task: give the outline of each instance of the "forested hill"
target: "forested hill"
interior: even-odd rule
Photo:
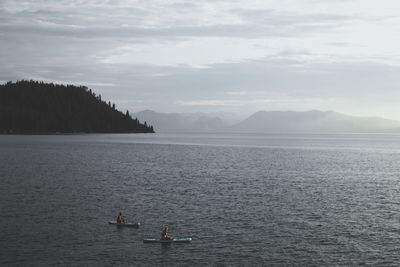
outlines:
[[[114,104],[102,100],[100,95],[96,95],[92,90],[84,86],[62,85],[32,81],[19,81],[15,83],[10,82],[0,85],[0,133],[19,133],[30,134],[53,133],[154,133],[153,127],[146,123],[142,124],[138,120],[131,117],[128,111],[124,114],[116,109]]]

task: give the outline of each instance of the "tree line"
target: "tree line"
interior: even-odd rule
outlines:
[[[142,123],[136,118],[132,118],[127,110],[125,114],[116,109],[114,104],[109,101],[107,102],[101,99],[101,95],[96,95],[92,90],[85,86],[63,85],[38,81],[32,81],[23,80],[15,82],[10,82],[0,85],[0,133],[17,133],[30,134],[53,133],[154,133],[153,126]]]

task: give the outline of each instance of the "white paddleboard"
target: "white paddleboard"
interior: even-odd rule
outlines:
[[[188,243],[192,241],[192,238],[188,237],[190,238],[174,238],[170,240],[157,239],[153,238],[147,238],[143,239],[143,242],[146,243]]]
[[[140,224],[141,223],[136,223],[126,222],[125,224],[117,223],[117,221],[109,221],[109,224],[120,226],[125,227],[132,227],[139,228]]]

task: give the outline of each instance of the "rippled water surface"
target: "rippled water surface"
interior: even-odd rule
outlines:
[[[154,134],[150,135],[69,135],[47,136],[0,136],[0,217],[0,265],[89,265],[96,266],[117,264],[128,265],[316,265],[352,265],[365,264],[400,265],[400,135],[310,135]],[[146,237],[159,237],[163,225],[168,225],[172,236],[193,238],[192,244],[143,244],[142,239]],[[115,219],[119,211],[124,212],[128,220],[138,221],[142,224],[139,229],[119,228],[106,223]]]

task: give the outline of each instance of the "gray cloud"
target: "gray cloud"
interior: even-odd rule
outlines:
[[[347,22],[353,21],[360,18],[353,16],[349,16],[329,14],[299,14],[269,10],[234,9],[221,12],[230,15],[236,15],[242,19],[242,23],[214,23],[207,25],[199,25],[196,20],[191,21],[187,17],[183,20],[172,19],[159,14],[174,8],[196,8],[198,4],[176,3],[166,7],[142,8],[113,6],[113,16],[108,12],[109,6],[88,6],[84,8],[74,7],[67,8],[63,11],[59,6],[51,11],[51,5],[38,5],[37,10],[31,11],[25,9],[19,12],[13,12],[1,11],[0,31],[8,35],[32,35],[79,38],[94,38],[101,39],[124,38],[128,39],[149,38],[153,42],[155,38],[158,40],[183,37],[228,37],[253,38],[271,36],[296,36],[336,28]],[[154,20],[157,25],[151,25],[148,20]]]
[[[228,108],[264,109],[279,108],[294,109],[314,108],[318,105],[341,110],[357,111],[357,106],[366,103],[359,110],[391,104],[399,95],[400,70],[390,47],[382,46],[391,43],[373,36],[381,33],[379,26],[398,17],[375,13],[365,14],[355,9],[351,12],[315,11],[300,8],[296,11],[279,8],[260,7],[246,1],[207,1],[203,2],[167,1],[114,1],[98,0],[52,1],[48,0],[28,1],[10,1],[2,0],[0,7],[0,80],[35,79],[87,85],[99,92],[105,98],[114,100],[124,108],[135,110],[147,108],[163,111],[177,111]],[[192,61],[223,54],[219,63],[205,60],[199,63]],[[309,4],[324,5],[327,1],[303,0],[296,5]],[[166,62],[163,66],[157,65],[157,57]],[[109,60],[113,55],[127,60]],[[370,33],[371,24],[376,27],[375,32]],[[350,2],[343,0],[339,3],[344,5]],[[329,1],[333,6],[338,1]],[[376,45],[364,50],[367,45]],[[208,45],[215,40],[215,46]],[[254,50],[258,53],[246,53]],[[195,64],[203,66],[194,68]]]
[[[48,65],[39,67],[34,65],[25,67],[21,76],[18,69],[5,69],[0,75],[0,80],[29,78],[60,81],[76,84],[83,81],[89,84],[104,96],[111,99],[124,99],[134,102],[138,100],[149,100],[144,108],[159,107],[167,110],[178,101],[207,101],[218,100],[224,107],[223,101],[250,103],[261,96],[265,98],[283,95],[292,99],[340,99],[344,97],[355,102],[364,100],[367,96],[380,94],[384,91],[389,101],[393,94],[397,94],[400,81],[400,68],[365,62],[353,63],[315,64],[300,67],[298,62],[294,60],[279,60],[271,58],[238,63],[216,64],[204,69],[189,68],[184,66],[176,67],[166,67],[147,65],[129,65],[125,64],[105,65],[97,65],[95,69],[90,65],[74,65],[75,72],[70,71],[71,65],[61,66]],[[245,91],[248,93],[238,95],[225,93],[229,91]],[[291,100],[293,109],[297,109],[296,103]],[[218,102],[214,102],[214,106],[218,106]]]

